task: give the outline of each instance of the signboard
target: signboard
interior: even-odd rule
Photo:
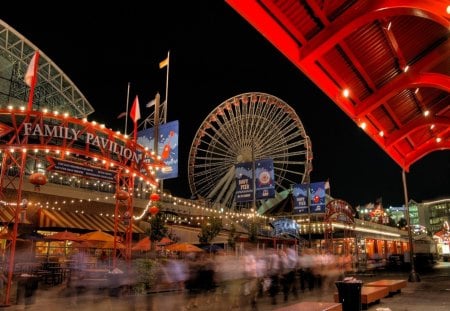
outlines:
[[[252,162],[246,162],[242,163],[235,164],[235,175],[236,183],[235,202],[248,202],[253,200],[253,176],[252,172],[253,170],[252,166]]]
[[[294,214],[305,214],[309,213],[308,204],[308,185],[306,184],[295,184],[292,189],[292,192],[294,200]]]
[[[310,212],[313,213],[325,213],[325,201],[326,197],[325,186],[325,182],[316,182],[314,183],[310,183],[310,188],[309,186],[310,194]]]
[[[325,182],[314,182],[316,183],[304,184],[295,184],[292,189],[293,196],[294,200],[294,214],[320,213],[325,213],[325,201],[326,197],[325,186]]]
[[[80,163],[62,160],[54,158],[48,157],[48,162],[49,160],[50,165],[46,170],[53,170],[83,177],[88,178],[94,178],[104,180],[110,182],[116,182],[115,177],[115,172],[102,169],[96,167],[83,165]]]
[[[275,196],[274,176],[273,159],[263,159],[255,162],[256,191],[255,195],[257,200],[272,198]]]
[[[295,238],[299,238],[299,227],[296,221],[292,219],[282,218],[283,219],[278,219],[270,223],[270,225],[274,228],[273,232],[273,236],[289,235],[295,237]]]
[[[255,161],[255,184],[256,188],[255,193],[255,200],[259,200],[271,198],[275,196],[274,174],[273,161],[272,159],[263,159]],[[236,192],[235,197],[236,202],[244,202],[253,201],[253,162],[243,162],[235,165]]]
[[[158,126],[158,154],[166,166],[165,168],[156,172],[157,178],[161,180],[174,178],[178,177],[178,152],[179,130],[179,121],[172,121]],[[141,145],[148,148],[150,150],[154,150],[154,128],[150,128],[138,132],[137,138],[137,142]]]

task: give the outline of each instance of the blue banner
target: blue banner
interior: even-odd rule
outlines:
[[[260,200],[272,198],[275,196],[275,185],[274,176],[273,159],[263,159],[255,161],[255,200]],[[235,165],[235,175],[236,183],[235,202],[244,202],[253,201],[253,189],[254,185],[253,180],[253,162],[245,162],[243,163],[239,163]]]
[[[253,176],[252,172],[253,172],[252,162],[246,162],[244,163],[239,163],[235,165],[235,175],[236,183],[235,202],[244,202],[253,201]]]
[[[295,184],[292,189],[292,192],[294,200],[294,213],[297,214],[305,214],[309,213],[308,206],[308,184]]]
[[[314,182],[316,183],[304,184],[298,184],[294,185],[292,189],[293,193],[294,201],[294,213],[298,214],[317,213],[325,213],[325,208],[326,204],[325,201],[326,197],[325,186],[325,182]]]
[[[274,174],[273,161],[272,159],[263,159],[255,162],[255,167],[256,189],[256,193],[255,195],[257,200],[272,198],[275,196]]]
[[[178,151],[179,129],[179,121],[172,121],[158,126],[158,154],[166,165],[166,168],[156,171],[156,177],[161,180],[179,177],[178,176]],[[141,145],[148,148],[150,150],[154,150],[154,128],[150,128],[138,132],[137,142]]]
[[[46,170],[54,170],[75,175],[82,177],[100,179],[115,183],[116,182],[115,177],[117,172],[101,169],[96,167],[85,165],[79,163],[68,161],[62,160],[55,158],[48,157],[50,165]]]
[[[325,200],[326,196],[325,187],[325,182],[316,182],[314,183],[310,183],[310,209],[311,213],[325,213]]]

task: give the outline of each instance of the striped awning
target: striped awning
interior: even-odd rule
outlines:
[[[110,216],[104,216],[96,214],[79,213],[48,210],[44,209],[40,209],[38,212],[38,226],[40,229],[49,228],[83,229],[90,230],[99,230],[107,232],[114,232],[114,218]],[[133,233],[144,233],[144,231],[135,224],[133,224]],[[118,223],[118,232],[125,232],[126,230],[125,226],[121,223]]]
[[[6,224],[10,223],[14,223],[15,214],[16,210],[15,211],[15,206],[6,205],[2,204],[1,206],[0,204],[0,223]],[[27,219],[25,210],[21,210],[19,214],[19,223],[21,223],[30,224],[30,223]]]

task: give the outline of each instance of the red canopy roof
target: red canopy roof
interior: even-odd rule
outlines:
[[[450,43],[449,37],[450,21],[447,11],[448,0],[425,0],[421,1],[405,0],[366,1],[344,0],[340,1],[296,0],[226,0],[234,9],[259,31],[295,65],[319,87],[359,126],[363,127],[367,134],[401,167],[407,171],[412,164],[432,151],[450,149]],[[348,96],[344,95],[344,90],[348,90]]]

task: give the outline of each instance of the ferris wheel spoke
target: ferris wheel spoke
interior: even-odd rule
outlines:
[[[211,195],[217,197],[218,201],[222,201],[222,197],[223,198],[226,191],[230,186],[232,182],[234,182],[235,177],[234,174],[235,174],[234,169],[230,169],[216,184],[216,185],[211,192]],[[219,193],[216,195],[217,191]]]
[[[210,142],[207,142],[205,138],[202,138],[201,141],[205,143],[205,145],[210,143],[211,142],[213,143],[215,147],[223,152],[226,152],[230,147],[230,141],[228,141],[228,139],[224,138],[225,140],[221,140],[214,136],[209,134],[210,133],[206,133],[203,135],[208,137]]]
[[[228,123],[218,123],[218,128],[213,128],[214,134],[214,135],[227,142],[228,145],[234,150],[238,149],[238,145],[235,143],[239,141],[237,135],[236,137],[236,133],[233,133],[232,129],[226,124],[230,124]]]
[[[229,128],[228,133],[231,132],[230,135],[232,135],[235,139],[235,143],[237,143],[242,140],[242,135],[240,118],[235,115],[235,110],[233,109],[234,105],[230,103],[230,107],[231,108],[227,109],[229,116],[230,124]]]

